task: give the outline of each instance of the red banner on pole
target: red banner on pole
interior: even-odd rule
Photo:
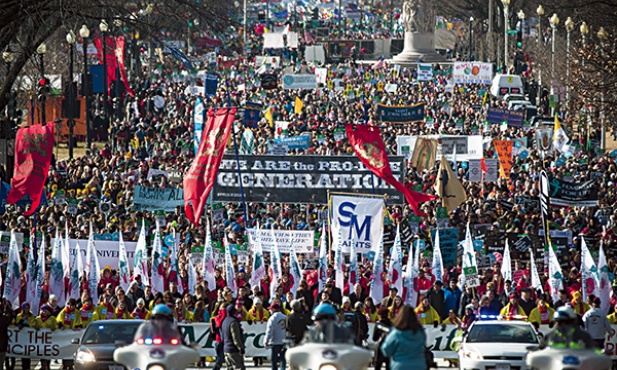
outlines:
[[[114,37],[106,37],[106,48],[105,52],[107,71],[107,88],[109,89],[110,83],[116,80],[116,59],[114,43]],[[97,57],[100,64],[103,65],[103,46],[101,37],[96,37],[94,40],[94,44],[97,50]]]
[[[399,191],[404,194],[407,201],[416,215],[425,216],[425,214],[419,210],[419,203],[437,198],[436,197],[412,191],[406,188],[402,183],[395,179],[392,173],[384,143],[381,137],[379,128],[375,126],[363,125],[356,125],[346,124],[346,133],[350,143],[356,154],[361,161],[369,170]]]
[[[127,76],[125,64],[125,59],[124,55],[125,51],[125,37],[123,36],[116,37],[115,54],[117,61],[119,69],[120,76],[122,80],[126,90],[129,95],[135,96],[134,92],[130,87]]]
[[[46,181],[51,161],[54,141],[54,131],[55,125],[52,121],[44,125],[36,125],[20,128],[17,133],[15,144],[15,153],[14,172],[12,182],[12,187],[7,197],[8,204],[14,204],[20,200],[26,195],[29,195],[32,202],[30,209],[24,212],[24,216],[31,216],[39,206],[44,185]]]
[[[216,112],[211,108],[207,114],[207,121],[203,131],[205,135],[202,139],[196,156],[188,172],[183,181],[185,212],[188,220],[197,225],[206,205],[207,199],[212,188],[231,132],[237,108],[234,107],[230,108],[219,108]]]

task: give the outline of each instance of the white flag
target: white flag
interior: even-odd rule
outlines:
[[[164,293],[165,289],[164,282],[164,275],[162,251],[162,245],[160,235],[160,229],[157,223],[153,245],[152,252],[152,261],[151,278],[152,290],[155,295],[158,292]]]
[[[439,281],[443,282],[443,264],[440,246],[439,229],[437,229],[435,235],[434,248],[433,252],[432,267],[433,274],[435,277],[435,281]]]
[[[41,288],[43,286],[45,279],[45,257],[46,245],[45,238],[42,238],[40,245],[39,251],[37,257],[37,270],[35,286],[37,289],[35,296],[30,303],[33,314],[38,315],[41,300],[42,300],[44,292]]]
[[[509,244],[508,239],[506,239],[505,246],[502,263],[501,270],[501,271],[504,281],[508,280],[512,281],[512,264],[511,260]]]
[[[189,294],[194,295],[195,293],[195,288],[198,283],[197,282],[197,274],[196,269],[192,262],[191,258],[189,258],[188,261],[188,284]]]
[[[293,243],[291,243],[290,250],[290,263],[289,267],[290,271],[290,276],[293,280],[293,283],[290,289],[294,298],[296,295],[296,293],[300,285],[300,282],[302,278],[302,272],[298,260]]]
[[[328,263],[327,248],[327,236],[325,223],[322,228],[322,231],[320,239],[319,247],[318,274],[318,283],[319,285],[318,290],[319,292],[323,291],[326,282],[328,277],[327,274]]]
[[[609,270],[603,246],[602,240],[601,239],[599,251],[598,269],[599,273],[598,296],[601,301],[601,307],[607,314],[610,307],[610,295],[612,291],[611,282],[609,275]]]
[[[468,221],[466,229],[466,234],[464,244],[462,260],[462,268],[468,268],[474,266],[477,268],[477,263],[474,249],[470,231],[469,223]],[[461,286],[465,285],[466,279],[463,273],[461,276]]]
[[[92,226],[90,223],[90,233],[88,241],[87,260],[88,258],[87,265],[89,270],[88,275],[88,285],[93,304],[93,305],[97,305],[99,303],[98,290],[98,285],[100,281],[101,275],[100,266],[97,253],[95,242],[93,238]]]
[[[253,249],[253,259],[251,276],[250,281],[251,286],[259,286],[261,280],[266,274],[262,245],[261,240],[261,230],[258,222],[256,228]]]
[[[336,241],[334,242],[335,250],[334,260],[335,278],[335,284],[337,288],[343,290],[344,286],[344,270],[343,245],[343,240],[340,231],[339,227],[339,232]]]
[[[233,297],[236,297],[237,291],[234,268],[231,256],[231,246],[226,235],[225,237],[225,262],[226,272],[225,276],[227,284],[227,286],[231,289]]]
[[[348,279],[349,291],[352,292],[354,291],[354,285],[359,282],[358,277],[358,266],[356,244],[355,240],[350,240],[350,261],[348,275]]]
[[[71,273],[69,279],[69,291],[67,297],[69,298],[73,298],[77,300],[80,298],[81,290],[81,281],[80,279],[84,272],[85,268],[81,254],[79,242],[77,242],[71,253]]]
[[[541,281],[538,272],[532,250],[530,250],[530,257],[531,261],[530,265],[531,273],[531,287],[535,289],[535,290],[539,289],[543,293],[543,289]]]
[[[561,267],[557,258],[554,250],[552,246],[549,246],[549,259],[548,263],[549,271],[549,281],[550,291],[553,302],[557,302],[559,299],[559,290],[563,288],[563,277],[561,271]]]
[[[206,221],[207,228],[206,229],[206,237],[204,247],[204,252],[201,267],[201,273],[204,281],[207,282],[209,291],[213,291],[216,290],[215,267],[215,263],[213,253],[211,233],[210,229],[209,222]]]
[[[383,239],[377,244],[377,248],[375,251],[373,274],[370,292],[370,296],[377,305],[383,298],[383,283],[382,279],[383,267]]]
[[[147,250],[146,239],[145,220],[142,219],[142,225],[137,244],[134,257],[133,280],[138,276],[141,276],[144,285],[150,285],[150,282],[148,270],[148,265]]]
[[[179,243],[180,239],[174,228],[173,233],[173,242],[170,255],[169,278],[171,283],[173,278],[176,281],[173,281],[177,287],[178,292],[183,295],[184,289],[182,283],[178,259]]]
[[[418,296],[418,291],[415,285],[416,280],[418,277],[419,273],[420,245],[420,239],[417,239],[414,243],[415,248],[410,247],[409,253],[408,260],[405,273],[405,286],[407,290],[404,300],[406,304],[410,305],[415,308],[417,304]]]
[[[32,311],[34,315],[38,315],[39,307],[39,297],[37,293],[38,289],[36,284],[37,280],[38,267],[37,264],[37,259],[35,259],[34,252],[35,247],[33,245],[34,236],[31,233],[30,237],[28,258],[26,272],[26,300],[30,305]]]
[[[270,279],[270,297],[274,297],[277,288],[279,284],[279,280],[282,275],[282,269],[279,249],[273,229],[271,229],[272,236],[273,240],[273,247],[271,251],[271,256]]]
[[[581,268],[582,284],[583,300],[586,301],[588,295],[591,294],[598,296],[599,276],[598,272],[597,267],[592,257],[587,245],[584,236],[581,239]]]
[[[52,248],[51,261],[49,283],[49,294],[53,294],[57,297],[59,306],[64,306],[66,301],[65,296],[64,272],[63,251],[64,245],[63,247],[64,241],[59,236],[58,228],[56,228],[55,238],[54,243]]]
[[[130,285],[130,276],[131,278],[130,272],[125,244],[123,239],[122,232],[119,232],[119,252],[118,269],[119,279],[120,285],[125,292],[128,292]]]
[[[8,263],[6,267],[6,276],[5,280],[4,293],[3,297],[11,303],[13,309],[15,310],[20,307],[19,296],[21,288],[21,262],[18,248],[15,233],[11,230],[11,234],[9,250],[9,256]]]
[[[567,153],[570,149],[570,145],[568,144],[569,140],[565,131],[562,127],[558,119],[557,115],[555,115],[554,129],[553,138],[553,147],[558,151],[563,154]]]
[[[402,295],[402,244],[400,234],[400,226],[397,226],[397,231],[390,259],[390,266],[388,274],[388,278],[390,282],[391,287],[396,287],[400,295]]]

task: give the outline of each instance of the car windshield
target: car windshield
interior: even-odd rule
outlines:
[[[122,325],[112,324],[107,324],[103,321],[98,321],[89,326],[83,336],[82,344],[86,345],[91,344],[112,344],[119,340],[128,343],[132,342],[136,331],[140,324],[139,322],[135,323],[123,323]]]
[[[471,343],[538,343],[537,338],[535,333],[531,327],[519,325],[495,324],[489,325],[476,325],[471,328],[468,334],[466,342]]]

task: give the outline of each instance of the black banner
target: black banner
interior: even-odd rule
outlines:
[[[277,89],[278,85],[278,79],[276,75],[274,74],[262,74],[260,77],[261,87],[265,90],[272,90]]]
[[[387,194],[387,204],[401,204],[405,201],[403,195],[366,169],[359,159],[354,156],[273,156],[239,156],[241,175],[246,202],[306,203],[315,204],[327,204],[329,191],[369,194],[373,192],[372,180],[375,194]],[[225,155],[221,163],[213,190],[213,200],[225,202],[236,202],[241,200],[241,195],[235,156]],[[400,156],[389,157],[394,178],[400,179],[404,169],[404,157]]]
[[[552,206],[582,207],[583,206],[597,206],[598,200],[598,187],[596,179],[583,182],[567,182],[553,177],[549,177],[550,192],[549,190],[550,199],[549,204]]]
[[[377,104],[377,113],[379,121],[394,123],[406,123],[424,120],[425,108],[424,102],[411,106],[389,106],[381,104]]]

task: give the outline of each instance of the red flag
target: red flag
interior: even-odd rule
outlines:
[[[129,95],[134,96],[136,95],[130,87],[128,80],[125,66],[124,55],[125,37],[123,36],[116,37],[115,54],[117,61],[119,69],[120,76],[122,80],[126,90]]]
[[[20,128],[17,133],[15,144],[15,151],[14,172],[12,182],[12,188],[7,197],[8,204],[14,204],[20,200],[26,195],[29,195],[32,202],[30,209],[24,213],[24,216],[29,216],[33,214],[39,205],[44,185],[46,181],[51,161],[54,141],[54,129],[55,125],[52,121],[44,125],[34,125],[27,127]]]
[[[206,136],[202,138],[198,152],[188,172],[183,181],[185,209],[186,216],[193,224],[197,225],[202,214],[209,194],[212,189],[232,128],[237,108],[234,107],[230,108],[220,108],[215,112],[212,108],[208,111],[206,124],[204,128],[204,132]]]
[[[106,37],[106,48],[105,52],[107,69],[107,89],[112,82],[116,80],[116,60],[114,44],[114,37]],[[98,60],[101,65],[103,64],[103,54],[102,41],[101,37],[96,37],[94,40],[94,44],[97,50],[97,56]]]
[[[410,205],[415,214],[421,216],[427,216],[419,210],[419,203],[428,200],[427,198],[418,197],[417,193],[409,191],[402,183],[395,179],[392,174],[384,143],[381,137],[379,128],[375,126],[361,125],[354,126],[350,124],[346,124],[346,130],[347,136],[356,154],[363,164],[377,176],[385,181],[403,194]]]

